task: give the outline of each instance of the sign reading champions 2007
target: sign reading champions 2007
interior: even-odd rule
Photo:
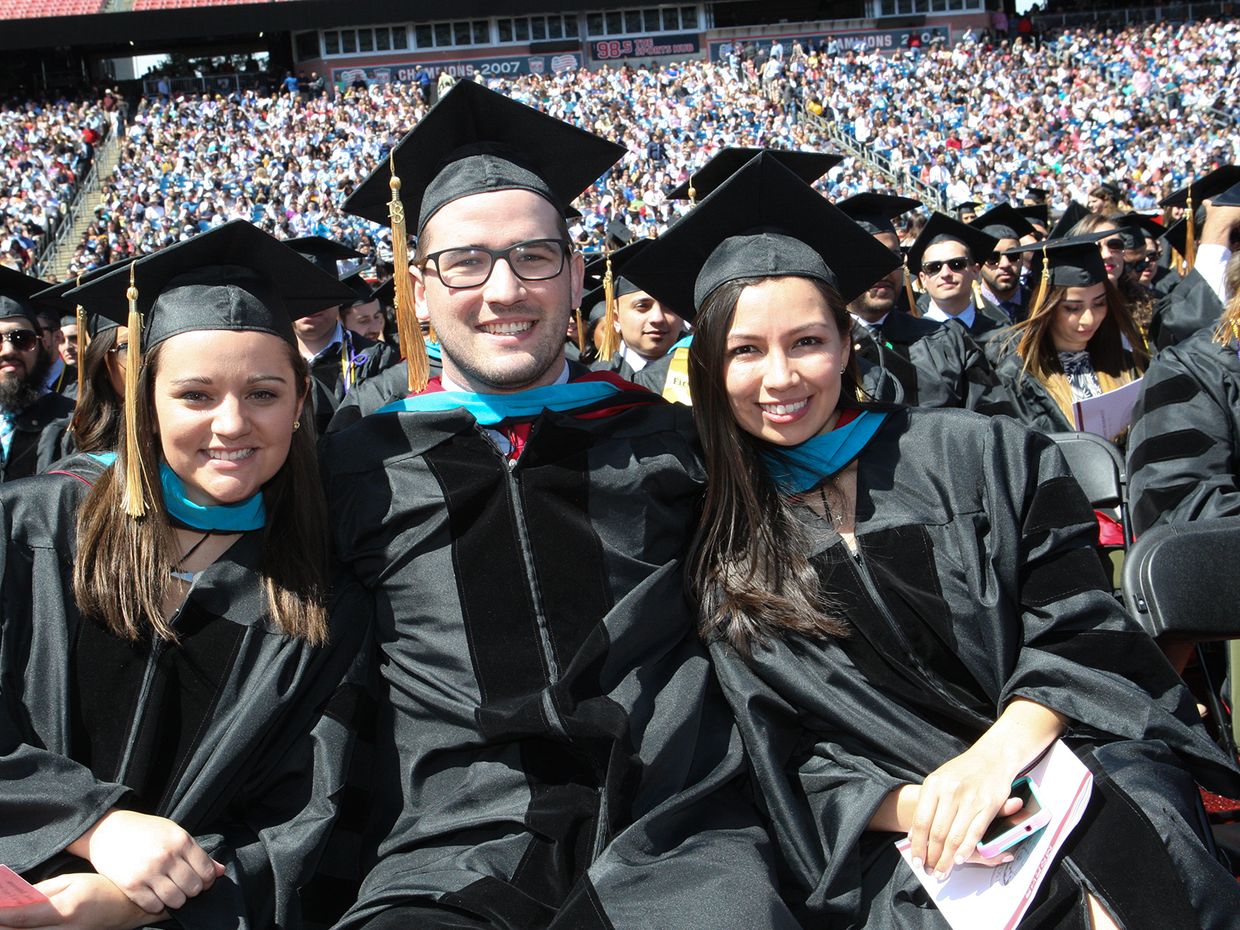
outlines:
[[[577,52],[551,55],[519,55],[515,56],[400,63],[374,66],[338,68],[333,70],[333,81],[338,84],[342,81],[348,86],[360,78],[369,84],[406,83],[415,81],[420,70],[425,69],[433,80],[444,70],[458,78],[471,77],[478,73],[487,78],[552,73],[580,68],[581,56]]]
[[[783,45],[787,55],[794,43],[800,43],[803,47],[811,45],[817,47],[828,44],[832,38],[838,43],[841,53],[864,46],[867,51],[894,51],[908,47],[910,36],[916,34],[924,47],[937,39],[947,43],[950,39],[950,29],[945,26],[923,26],[913,28],[780,36],[779,40]],[[710,59],[717,62],[725,60],[731,51],[751,44],[756,48],[770,49],[774,41],[774,37],[760,37],[754,36],[709,42]]]

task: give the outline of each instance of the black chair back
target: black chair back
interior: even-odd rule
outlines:
[[[1116,447],[1104,438],[1091,433],[1080,432],[1050,433],[1050,437],[1057,445],[1063,454],[1072,473],[1095,508],[1121,508],[1124,501],[1124,462]]]

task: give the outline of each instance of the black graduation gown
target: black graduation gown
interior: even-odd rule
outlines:
[[[854,321],[853,330],[854,350],[859,357],[883,368],[901,383],[904,403],[913,406],[964,408],[989,415],[1015,415],[1015,409],[1007,390],[1000,382],[985,355],[961,327],[944,325],[940,323],[893,312],[881,323],[879,336],[867,325]]]
[[[610,360],[598,359],[589,364],[589,368],[593,371],[610,371],[615,373],[625,380],[633,382],[637,374],[626,357],[617,352]],[[643,371],[651,365],[667,358],[670,362],[670,353],[666,353],[659,359],[655,360],[643,367]]]
[[[199,577],[174,623],[183,640],[175,647],[130,644],[78,615],[71,596],[76,509],[103,467],[85,455],[61,464],[66,473],[35,477],[0,489],[0,521],[6,545],[0,551],[0,800],[0,860],[35,882],[59,873],[89,870],[89,865],[61,851],[113,806],[169,817],[187,830],[228,872],[174,914],[178,926],[208,930],[299,926],[298,887],[309,879],[333,818],[349,750],[353,681],[346,681],[368,627],[368,598],[357,588],[341,594],[329,648],[312,648],[272,629],[257,568],[262,534],[247,533]]]
[[[324,435],[333,415],[345,398],[369,379],[392,367],[399,359],[398,354],[387,344],[369,339],[343,328],[346,345],[335,342],[311,364],[311,398],[317,435]],[[346,387],[342,357],[350,346],[352,350],[354,384]]]
[[[402,360],[357,384],[340,402],[326,429],[327,433],[338,432],[392,402],[409,396],[407,363]],[[429,378],[439,377],[442,372],[442,364],[438,359],[429,358]]]
[[[1223,304],[1202,275],[1193,268],[1167,295],[1157,301],[1149,326],[1149,339],[1151,346],[1160,350],[1184,340],[1202,328],[1214,325],[1222,314]]]
[[[989,342],[1003,329],[1009,326],[1011,322],[1003,311],[992,302],[983,297],[979,309],[974,300],[974,320],[972,326],[967,326],[958,319],[946,321],[964,328],[975,343],[985,351]],[[918,296],[917,304],[922,317],[930,307],[931,299],[928,293],[923,292]]]
[[[1183,280],[1179,273],[1169,267],[1160,264],[1151,282],[1151,288],[1157,299],[1167,295]]]
[[[30,405],[19,412],[14,422],[14,433],[8,457],[0,464],[0,483],[35,475],[40,468],[39,448],[42,434],[54,421],[71,415],[75,405],[73,400],[55,392],[49,392],[39,397]]]
[[[1223,346],[1214,342],[1211,327],[1157,354],[1146,374],[1135,410],[1129,443],[1128,469],[1133,525],[1138,534],[1156,525],[1240,515],[1240,360],[1234,340]]]
[[[796,928],[775,891],[765,830],[733,781],[744,771],[739,737],[713,678],[683,593],[682,563],[704,482],[688,409],[635,389],[576,412],[544,412],[534,419],[520,459],[507,461],[466,411],[377,413],[325,438],[321,447],[339,554],[375,598],[381,687],[372,796],[378,858],[342,927],[358,927],[377,917],[393,927],[575,928]]]
[[[1147,910],[1125,928],[1194,926],[1196,908],[1204,927],[1234,927],[1240,888],[1206,849],[1198,831],[1203,820],[1192,777],[1227,794],[1240,790],[1240,773],[1205,735],[1191,697],[1156,646],[1112,597],[1091,545],[1097,531],[1093,513],[1052,442],[1007,418],[983,418],[964,412],[909,408],[893,411],[858,460],[855,559],[825,522],[805,511],[813,559],[830,601],[851,626],[849,638],[814,641],[790,637],[756,649],[749,662],[718,642],[711,655],[735,713],[779,850],[788,899],[801,909],[805,927],[946,928],[893,847],[894,836],[865,830],[883,797],[903,783],[916,783],[973,744],[1013,698],[1024,696],[1072,720],[1066,738],[1095,774],[1097,800],[1074,835],[1070,859],[1116,901]],[[1052,867],[1043,906],[1076,902],[1080,892],[1068,868]],[[1062,911],[1043,915],[1043,926],[1073,925]],[[1188,893],[1182,894],[1171,873],[1179,874]]]

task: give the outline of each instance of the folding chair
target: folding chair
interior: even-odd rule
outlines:
[[[1220,700],[1218,683],[1213,680],[1200,649],[1201,642],[1240,639],[1240,575],[1235,568],[1235,553],[1240,550],[1240,517],[1205,520],[1188,524],[1159,526],[1147,531],[1129,550],[1123,569],[1123,592],[1129,610],[1151,635],[1195,642],[1206,685],[1208,708],[1217,723],[1223,746],[1234,755],[1240,735],[1234,713],[1229,720]],[[1235,642],[1229,644],[1230,689],[1233,710],[1237,696],[1238,651]]]
[[[1105,569],[1109,570],[1113,591],[1118,594],[1126,549],[1132,538],[1126,500],[1124,460],[1114,445],[1102,437],[1087,432],[1065,432],[1049,434],[1062,453],[1071,471],[1094,509],[1114,516],[1120,527],[1124,544],[1099,547]]]

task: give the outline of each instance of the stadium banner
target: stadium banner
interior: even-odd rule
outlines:
[[[914,28],[807,34],[803,35],[781,35],[777,37],[749,36],[709,42],[709,57],[712,62],[724,61],[730,48],[743,47],[749,44],[769,50],[776,38],[783,43],[786,55],[791,49],[792,44],[798,42],[804,47],[822,45],[835,38],[842,52],[856,48],[860,44],[864,44],[867,50],[894,51],[907,48],[910,36],[916,33],[924,47],[936,40],[949,43],[951,33],[948,26],[922,26]]]
[[[457,78],[472,77],[479,72],[485,77],[512,77],[523,75],[552,73],[580,68],[582,56],[578,53],[567,52],[550,55],[512,55],[503,57],[405,62],[392,64],[335,68],[332,73],[333,83],[339,84],[342,80],[347,85],[360,78],[370,84],[407,83],[415,81],[419,70],[424,68],[433,79],[445,71]]]
[[[693,33],[617,39],[594,40],[590,42],[590,57],[596,61],[609,61],[636,58],[650,58],[675,55],[696,57],[701,51],[700,34]]]

